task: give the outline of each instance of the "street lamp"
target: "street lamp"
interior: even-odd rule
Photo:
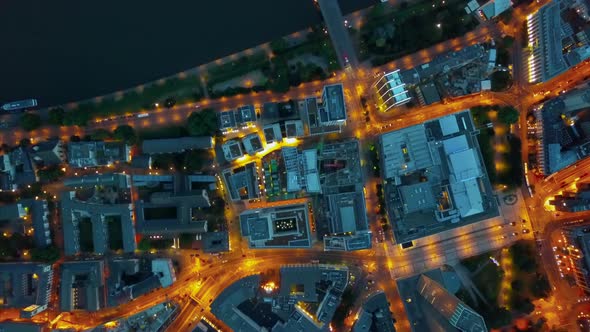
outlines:
[[[437,23],[436,26],[436,27],[440,29],[441,27],[441,23]]]

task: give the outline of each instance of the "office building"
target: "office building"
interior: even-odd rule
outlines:
[[[17,308],[21,309],[21,317],[26,318],[30,318],[39,313],[47,309],[50,300],[53,283],[53,271],[51,265],[39,263],[20,262],[16,263],[0,263],[0,279],[2,282],[0,285],[0,308]]]
[[[250,247],[263,249],[274,248],[310,248],[312,243],[309,225],[308,207],[304,204],[295,204],[256,209],[246,210],[240,214],[240,221],[241,235],[247,239]]]
[[[400,244],[450,229],[494,217],[498,215],[498,207],[483,162],[477,141],[477,133],[469,112],[462,112],[380,135],[380,150],[381,166],[384,182],[385,200],[390,220],[393,225],[395,239]]]
[[[399,69],[395,70],[395,71],[383,74],[374,85],[373,87],[379,111],[384,112],[388,112],[393,108],[410,102],[411,97],[405,87],[405,83],[402,80]]]

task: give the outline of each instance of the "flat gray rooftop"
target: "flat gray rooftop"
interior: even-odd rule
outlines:
[[[383,177],[388,180],[384,187],[387,211],[392,222],[396,243],[402,243],[497,216],[499,212],[492,188],[487,176],[477,140],[477,135],[469,112],[465,111],[382,135],[381,140],[381,158]]]

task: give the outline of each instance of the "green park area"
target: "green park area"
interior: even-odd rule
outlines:
[[[114,115],[118,115],[154,109],[156,103],[163,107],[170,107],[177,103],[181,103],[194,102],[200,100],[203,96],[202,86],[199,77],[195,74],[190,74],[183,78],[177,77],[170,78],[158,81],[139,88],[132,89],[121,94],[110,95],[100,99],[81,102],[74,108],[70,110],[65,110],[61,108],[55,108],[49,111],[49,123],[53,125],[72,125],[85,126],[89,121]],[[26,118],[21,120],[21,124],[24,129],[33,127],[36,123],[36,119]]]
[[[288,91],[290,87],[298,86],[302,83],[317,80],[324,80],[333,72],[339,69],[337,58],[328,35],[324,33],[321,26],[316,26],[307,35],[303,41],[292,42],[287,38],[280,38],[271,42],[270,47],[274,56],[270,58],[263,51],[212,67],[208,70],[207,83],[209,96],[213,98],[269,90],[280,93]],[[258,78],[248,84],[236,84],[226,87],[221,90],[214,90],[213,87],[240,77],[245,77],[255,72],[259,73]],[[317,61],[308,61],[310,57]],[[323,66],[316,62],[322,62]]]
[[[460,0],[438,0],[433,2],[419,2],[413,3],[401,2],[396,8],[392,8],[386,4],[382,3],[377,4],[370,9],[366,22],[358,33],[360,54],[361,59],[371,59],[373,66],[379,66],[405,55],[415,52],[446,40],[461,36],[470,31],[477,25],[477,20],[465,12],[466,1]]]
[[[507,134],[503,137],[498,137],[503,143],[503,149],[495,149],[494,144],[496,132],[494,128],[501,126],[505,132],[508,126],[517,122],[519,118],[519,114],[517,110],[509,106],[491,105],[493,106],[479,106],[471,108],[471,112],[473,117],[476,128],[479,129],[478,142],[489,179],[492,184],[502,184],[511,187],[519,186],[522,182],[521,142],[519,138],[511,134]],[[495,122],[491,120],[492,116],[495,116]],[[498,158],[503,162],[497,163]]]
[[[468,272],[475,289],[471,292],[467,287],[463,286],[456,295],[463,301],[483,316],[489,328],[498,328],[507,326],[517,317],[530,314],[535,308],[534,301],[549,296],[551,291],[549,283],[541,266],[535,251],[535,245],[533,241],[520,240],[507,249],[490,252],[463,260],[461,264]]]

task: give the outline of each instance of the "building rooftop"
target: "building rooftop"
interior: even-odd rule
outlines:
[[[232,161],[237,159],[243,156],[244,155],[244,151],[242,149],[242,144],[237,140],[229,140],[222,145],[222,149],[224,157],[227,161]]]
[[[257,133],[253,133],[244,137],[242,140],[243,145],[245,149],[245,152],[251,155],[253,155],[258,152],[262,151],[264,149],[262,143],[261,139]]]
[[[588,148],[588,130],[590,123],[584,115],[586,110],[590,105],[590,90],[585,85],[552,99],[538,106],[533,110],[537,121],[536,126],[541,133],[540,142],[537,146],[537,152],[540,169],[545,175],[549,175],[566,167],[587,156],[590,152]]]
[[[306,204],[297,204],[293,205],[285,205],[259,209],[247,210],[240,214],[240,220],[241,236],[248,238],[250,248],[310,248],[312,243],[309,227],[308,210]]]
[[[581,184],[577,183],[576,186],[576,191],[564,190],[561,195],[556,195],[553,200],[549,201],[550,204],[554,205],[557,211],[568,212],[578,212],[590,210],[590,184]]]
[[[483,332],[487,331],[486,325],[484,319],[476,312],[461,301],[454,295],[450,293],[438,282],[425,275],[421,275],[416,286],[419,293],[430,305],[457,329],[464,332]]]
[[[568,23],[562,22],[560,7],[563,1],[552,1],[543,6],[527,20],[527,26],[529,46],[533,48],[532,56],[528,59],[529,77],[529,82],[533,82],[546,81],[568,69],[569,66],[563,54],[563,47],[562,40],[567,34],[561,26]]]
[[[284,122],[285,130],[285,138],[294,138],[303,137],[305,134],[303,124],[304,123],[300,120],[289,120]]]
[[[119,236],[122,248],[124,252],[134,252],[136,248],[135,237],[135,229],[133,223],[133,210],[131,202],[118,202],[121,192],[117,193],[112,187],[107,187],[104,192],[100,189],[91,188],[79,193],[72,191],[62,193],[60,203],[62,224],[64,235],[64,249],[66,255],[75,255],[88,250],[96,253],[103,254],[110,250],[116,250],[120,248],[109,248],[115,241],[109,241],[109,236]],[[86,199],[82,199],[82,194],[90,196]],[[82,182],[87,178],[83,177],[78,180]],[[92,184],[99,186],[104,184]]]
[[[39,324],[27,322],[16,322],[7,321],[3,322],[0,322],[0,332],[45,332],[49,331],[48,327],[44,324]]]
[[[382,153],[380,155],[383,167],[383,174],[385,179],[395,179],[419,169],[430,167],[433,162],[429,147],[427,141],[425,129],[423,124],[392,131],[382,135],[380,139]]]
[[[233,110],[228,110],[226,111],[222,111],[218,112],[219,125],[219,129],[223,131],[227,130],[236,129],[237,127],[236,119],[235,118],[235,114]]]
[[[328,219],[330,226],[331,234],[353,233],[359,231],[364,231],[368,230],[368,226],[366,213],[365,198],[363,192],[353,192],[337,194],[326,195],[328,211],[325,212],[325,215]]]
[[[395,224],[394,233],[397,242],[402,243],[449,229],[497,216],[498,210],[479,150],[474,126],[469,112],[461,112],[452,115],[382,135],[381,140],[381,157],[383,176],[387,181],[384,186],[387,209],[390,219]]]
[[[148,154],[173,153],[180,153],[188,150],[205,149],[211,149],[214,145],[214,141],[212,137],[206,136],[201,137],[191,137],[169,138],[156,139],[144,140],[142,144],[142,149],[143,153]]]
[[[131,163],[131,167],[133,168],[146,169],[151,169],[152,165],[152,158],[150,155],[146,154],[143,154],[139,155],[134,155],[132,158]]]
[[[353,326],[352,332],[367,332],[371,331],[388,332],[395,332],[394,321],[392,314],[389,308],[389,303],[384,292],[380,291],[373,294],[368,297],[363,304],[357,320]]]
[[[456,298],[454,294],[461,288],[461,282],[455,272],[434,269],[422,274],[403,279],[397,280],[397,287],[403,300],[404,308],[412,330],[416,332],[427,331],[454,331],[468,326],[474,330],[464,330],[472,332],[485,331],[485,323],[479,315]],[[427,286],[424,281],[428,282]]]
[[[324,251],[352,251],[368,249],[372,248],[372,237],[370,231],[362,231],[347,235],[328,235],[323,237],[324,247]]]
[[[319,120],[321,123],[342,122],[346,121],[347,116],[346,111],[346,107],[344,97],[343,85],[340,83],[338,84],[328,85],[324,86],[322,94],[322,106],[319,110]]]
[[[35,165],[32,161],[31,156],[28,150],[22,147],[19,147],[6,154],[0,156],[0,190],[15,190],[34,183],[38,181],[36,174],[36,169]]]
[[[231,199],[234,201],[250,199],[255,199],[260,197],[260,192],[257,169],[256,163],[252,162],[243,166],[232,169],[227,169],[222,172],[223,178]]]
[[[18,202],[23,205],[26,211],[30,214],[33,230],[33,237],[36,248],[44,248],[52,243],[51,234],[48,217],[49,215],[48,205],[46,200],[34,199],[22,199]]]
[[[441,97],[437,89],[435,83],[431,82],[419,86],[420,92],[422,95],[424,102],[425,105],[428,105],[439,102],[441,101]]]
[[[247,126],[257,121],[257,117],[256,112],[254,105],[244,105],[239,107],[235,110],[230,110],[222,111],[218,112],[219,128],[222,131],[227,131],[240,129],[242,127]]]
[[[79,142],[70,142],[68,145],[68,162],[70,166],[77,168],[104,166],[118,162],[129,162],[131,159],[129,146],[122,142],[83,141]]]
[[[317,193],[321,192],[317,158],[317,150],[313,149],[305,150],[300,153],[296,147],[282,147],[282,153],[283,161],[285,166],[287,179],[287,192],[297,192],[304,189],[309,193]]]
[[[211,312],[234,331],[266,331],[281,332],[296,331],[315,332],[326,331],[335,311],[339,304],[342,293],[348,282],[348,269],[329,265],[301,265],[280,267],[280,288],[272,293],[263,293],[261,289],[262,276],[254,275],[243,278],[227,287],[211,304]]]
[[[0,263],[0,278],[3,282],[0,285],[0,308],[6,307],[11,308],[19,308],[23,309],[31,305],[47,306],[50,300],[51,293],[53,282],[53,271],[51,265],[39,263],[20,262],[18,263]]]
[[[81,261],[65,262],[61,265],[60,292],[60,309],[63,311],[72,311],[80,309],[90,311],[97,311],[104,307],[106,302],[104,266],[104,261],[100,260],[92,261]]]
[[[136,202],[136,228],[139,233],[147,235],[177,236],[183,233],[202,233],[207,232],[207,220],[200,217],[197,212],[201,209],[210,207],[211,204],[206,190],[202,189],[189,192],[153,192],[148,200],[140,200]]]
[[[399,69],[388,73],[386,73],[378,79],[374,86],[376,96],[378,100],[379,110],[383,112],[388,112],[391,108],[408,103],[411,99],[399,70]]]
[[[58,139],[51,139],[53,140],[44,141],[34,145],[28,150],[34,162],[41,164],[45,166],[57,165],[62,163],[66,160],[64,145],[62,141]]]
[[[225,252],[229,251],[229,235],[227,231],[222,231],[218,232],[207,232],[202,235],[203,247],[203,251],[207,253]]]
[[[256,113],[254,106],[255,105],[243,105],[245,106],[241,106],[236,109],[235,114],[236,123],[241,126],[256,122],[257,118]]]
[[[280,142],[282,141],[282,137],[281,128],[279,123],[272,123],[274,124],[269,124],[264,126],[263,131],[264,136],[266,143],[266,144],[270,144],[274,142]]]

